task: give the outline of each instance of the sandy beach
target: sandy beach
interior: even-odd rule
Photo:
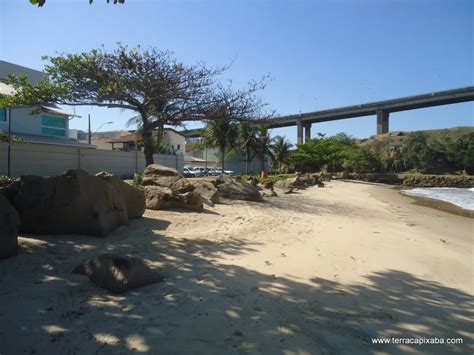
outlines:
[[[80,354],[145,352],[172,354],[262,354],[379,353],[474,353],[473,251],[474,219],[449,213],[413,203],[412,199],[387,186],[347,182],[332,181],[323,188],[312,188],[292,194],[268,199],[266,203],[227,201],[201,213],[170,211],[147,211],[144,218],[135,220],[103,239],[79,236],[21,236],[19,256],[0,261],[0,354]],[[165,281],[118,296],[96,287],[86,277],[70,274],[74,267],[86,258],[105,252],[141,257],[163,274]],[[463,345],[374,345],[371,339],[380,337],[463,338]]]

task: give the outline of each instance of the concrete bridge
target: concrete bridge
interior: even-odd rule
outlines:
[[[266,120],[265,122],[271,128],[287,127],[297,125],[297,144],[303,144],[303,128],[304,132],[305,142],[312,138],[310,132],[312,123],[317,123],[372,115],[376,115],[377,135],[389,132],[389,114],[395,112],[465,102],[474,101],[474,86],[420,95],[375,102],[332,109],[279,117]]]

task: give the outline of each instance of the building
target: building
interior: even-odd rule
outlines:
[[[104,143],[108,144],[108,147],[103,149],[130,151],[138,150],[139,151],[143,150],[142,138],[133,131],[126,131],[126,134],[118,134],[124,131],[114,131],[117,132],[117,137],[102,140]],[[185,151],[186,143],[185,137],[179,132],[171,128],[165,128],[163,131],[163,147],[167,152],[171,154],[184,155]],[[157,131],[154,131],[154,139],[157,139]],[[96,132],[100,134],[104,132]],[[94,140],[92,144],[96,144]]]
[[[29,143],[67,145],[91,146],[81,143],[76,140],[70,138],[69,127],[69,121],[77,116],[61,108],[54,105],[44,105],[40,107],[14,108],[8,110],[4,108],[0,108],[0,131],[9,132],[19,138]],[[4,61],[0,61],[0,93],[6,95],[10,95],[14,92],[12,87],[1,82],[11,74],[20,75],[26,75],[31,83],[36,83],[45,77],[45,73]],[[35,109],[34,113],[31,111]]]

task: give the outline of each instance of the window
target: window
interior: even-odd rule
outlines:
[[[65,118],[61,117],[46,115],[41,115],[42,129],[42,135],[56,136],[65,137],[66,135],[66,123]]]
[[[0,108],[0,122],[5,122],[7,121],[6,116],[7,118],[6,109]]]
[[[177,150],[181,150],[181,146],[179,143],[177,146]]]

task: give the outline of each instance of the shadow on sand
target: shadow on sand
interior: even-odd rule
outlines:
[[[417,353],[473,353],[472,340],[474,305],[472,295],[395,270],[386,270],[366,276],[365,283],[346,284],[315,277],[310,282],[263,274],[247,268],[218,262],[221,255],[240,255],[252,252],[258,243],[236,238],[220,241],[180,239],[165,237],[159,232],[167,228],[169,222],[145,218],[132,222],[133,237],[119,230],[105,240],[76,236],[44,236],[36,243],[22,242],[22,251],[16,258],[0,261],[0,354],[32,353],[66,354],[99,353],[127,354],[131,352],[144,352],[174,354],[228,354],[263,353],[267,354],[362,353],[372,352],[401,353],[409,350]],[[96,287],[85,278],[69,272],[83,259],[104,252],[111,252],[142,257],[157,266],[165,276],[165,282],[135,290],[119,297]],[[463,345],[433,345],[417,346],[373,345],[371,339],[378,336],[395,337],[437,337],[464,338]],[[27,272],[21,275],[14,271],[20,267]]]

